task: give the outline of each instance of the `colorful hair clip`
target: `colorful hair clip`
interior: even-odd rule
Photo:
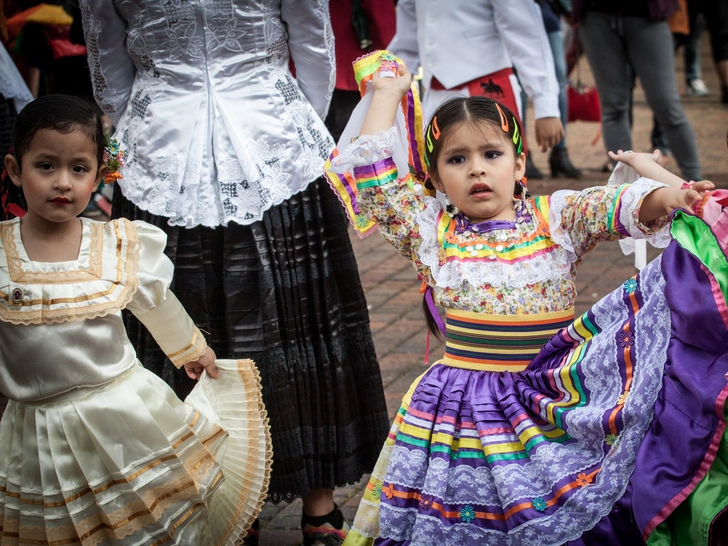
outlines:
[[[507,133],[509,131],[509,127],[507,118],[504,113],[499,104],[496,102],[495,104],[500,116],[501,124],[502,129]]]
[[[517,147],[517,154],[520,155],[523,149],[523,144],[518,124],[514,116],[513,118],[514,128],[513,138],[513,142]]]
[[[125,166],[125,155],[117,140],[107,135],[106,138],[106,144],[103,155],[103,164],[109,169],[104,180],[105,183],[112,183],[119,179],[123,178],[119,170]]]
[[[433,135],[433,136],[436,141],[440,138],[441,134],[441,132],[438,126],[437,121],[437,117],[435,116],[432,121]]]

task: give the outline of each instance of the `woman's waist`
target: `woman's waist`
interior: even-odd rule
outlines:
[[[519,371],[525,369],[531,361],[552,336],[572,323],[574,319],[574,309],[571,307],[561,311],[521,315],[500,315],[477,313],[447,308],[446,321],[446,347],[444,356],[439,362],[448,366],[485,371]]]

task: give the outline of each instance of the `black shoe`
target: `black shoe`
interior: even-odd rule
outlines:
[[[341,511],[335,506],[334,510],[330,513],[324,516],[316,517],[311,517],[303,514],[301,523],[304,546],[340,546],[344,541],[350,528],[349,524],[346,522]]]
[[[567,148],[553,148],[549,158],[549,163],[552,177],[562,177],[566,178],[577,179],[581,177],[581,171],[573,166],[568,156]]]
[[[723,86],[722,89],[722,94],[721,101],[723,105],[728,105],[728,86]]]
[[[528,180],[534,180],[538,179],[539,180],[544,178],[543,174],[536,168],[531,159],[530,151],[527,155],[526,164],[525,176],[526,176]]]

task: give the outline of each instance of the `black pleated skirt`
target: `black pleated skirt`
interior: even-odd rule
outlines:
[[[256,362],[262,377],[263,396],[270,419],[274,457],[269,499],[276,502],[304,496],[313,488],[332,488],[357,481],[364,474],[372,470],[389,427],[381,377],[370,331],[368,313],[348,232],[348,225],[337,198],[321,178],[285,202],[266,211],[261,221],[245,226],[231,223],[228,227],[186,229],[167,225],[167,219],[141,211],[115,188],[113,215],[152,223],[168,233],[166,253],[176,266],[172,289],[200,329],[208,332],[208,342],[219,358],[251,358]],[[125,318],[129,335],[143,364],[166,380],[183,399],[194,384],[182,371],[174,368],[142,325],[130,313]]]

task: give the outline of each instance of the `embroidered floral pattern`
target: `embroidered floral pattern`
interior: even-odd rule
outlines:
[[[360,188],[357,196],[358,214],[363,226],[372,221],[377,222],[381,233],[403,256],[412,261],[424,282],[434,288],[435,302],[446,307],[483,313],[516,315],[562,311],[573,307],[576,297],[575,266],[580,256],[593,248],[597,241],[617,239],[627,234],[616,228],[611,210],[618,187],[595,188],[581,192],[559,192],[555,199],[536,198],[525,201],[523,219],[515,228],[484,232],[468,229],[468,225],[445,232],[444,239],[438,235],[444,207],[437,199],[418,195],[408,184],[408,172],[404,178]],[[340,150],[332,165],[336,173],[353,175],[353,168],[371,166],[392,156],[398,145],[398,135],[394,129],[362,137]],[[625,191],[637,195],[637,200],[661,185],[644,181]],[[523,250],[524,241],[535,241],[546,238],[542,247]],[[447,244],[457,247],[459,255],[447,249]],[[578,234],[583,231],[588,234],[581,239]]]
[[[460,511],[460,516],[461,520],[467,523],[473,520],[476,516],[475,511],[473,507],[469,505],[465,505]]]
[[[377,499],[381,498],[383,484],[381,482],[377,482],[372,488],[372,496]]]
[[[610,433],[605,438],[605,443],[610,446],[612,446],[617,442],[618,436]]]
[[[419,501],[419,505],[420,509],[424,510],[428,510],[432,507],[433,503],[433,497],[429,495],[425,494],[422,494]]]
[[[593,479],[591,475],[588,475],[584,473],[580,473],[577,475],[576,484],[580,487],[584,487],[592,483]]]
[[[621,346],[625,348],[633,346],[635,342],[634,334],[629,330],[627,331],[623,331],[618,334],[618,340]]]
[[[547,508],[547,504],[545,500],[541,497],[537,497],[532,500],[532,505],[534,509],[540,512],[544,512]]]
[[[627,294],[631,294],[635,292],[636,291],[638,286],[635,278],[630,278],[623,284],[623,288],[624,290]]]
[[[385,495],[387,499],[391,499],[394,495],[394,488],[391,484],[386,486],[382,487],[382,494],[384,494]]]

